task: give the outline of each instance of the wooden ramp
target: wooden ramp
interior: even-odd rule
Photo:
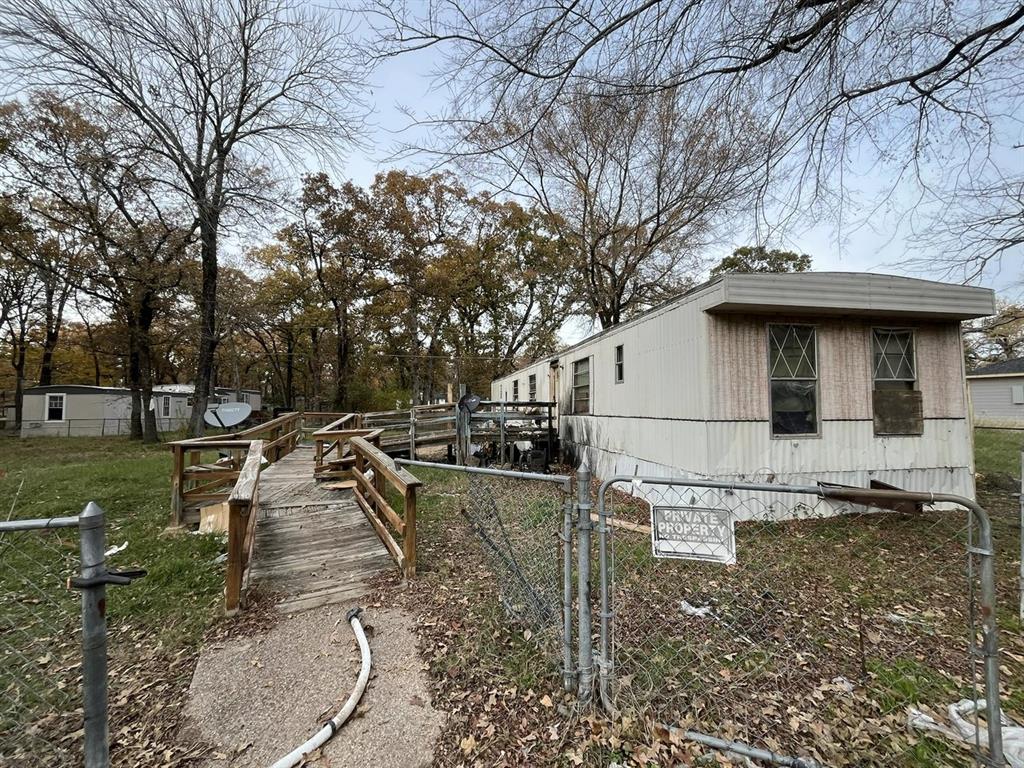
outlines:
[[[314,459],[312,447],[300,445],[291,453],[262,472],[259,479],[259,516],[256,529],[254,552],[249,574],[250,585],[259,585],[284,597],[278,608],[287,613],[324,605],[349,602],[367,593],[370,578],[395,566],[385,547],[356,502],[352,490],[328,490],[313,479]]]

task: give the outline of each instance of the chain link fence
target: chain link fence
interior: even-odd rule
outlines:
[[[106,768],[110,765],[107,698],[106,584],[128,584],[146,573],[142,571],[111,572],[106,569],[105,540],[105,514],[95,503],[89,503],[77,517],[0,521],[0,747],[0,766],[60,766],[83,765],[87,768]]]
[[[854,499],[823,498],[816,489],[708,487],[713,482],[630,480],[603,485],[599,505],[603,511],[594,568],[601,573],[598,591],[604,617],[599,634],[600,697],[609,711],[669,740],[681,737],[785,766],[959,766],[984,761],[986,700],[983,661],[995,650],[982,626],[983,562],[992,544],[980,541],[977,515],[957,504],[934,505],[874,490],[871,508]]]
[[[82,716],[81,695],[77,681],[80,674],[81,650],[80,595],[67,589],[67,579],[79,571],[79,534],[76,528],[52,527],[0,532],[0,667],[0,766],[23,766],[70,765],[81,762],[81,744],[69,735],[80,733]]]
[[[503,610],[511,623],[523,628],[551,662],[559,665],[567,675],[572,667],[572,571],[572,532],[576,523],[572,519],[571,480],[566,476],[534,474],[498,469],[477,468],[398,459],[397,464],[443,470],[451,481],[445,485],[447,494],[456,496],[460,516],[473,533],[489,570],[494,574]]]

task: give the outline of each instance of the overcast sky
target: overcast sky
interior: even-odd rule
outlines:
[[[909,272],[902,266],[909,257],[923,255],[920,250],[915,251],[910,240],[914,228],[910,223],[915,191],[903,188],[880,206],[882,191],[892,187],[891,170],[854,166],[846,179],[846,189],[852,201],[844,206],[841,219],[832,216],[817,223],[799,222],[772,233],[772,245],[811,254],[815,271],[869,271],[927,277],[942,277]],[[345,163],[344,174],[360,185],[367,186],[378,171],[398,166],[416,171],[425,169],[425,161],[413,159],[396,162],[389,159],[397,143],[424,135],[417,129],[409,130],[410,118],[406,111],[413,110],[419,118],[441,108],[447,99],[443,89],[432,88],[432,73],[438,60],[437,54],[420,52],[400,56],[381,65],[373,77],[371,132],[367,139],[367,149],[353,152]],[[996,289],[1002,298],[1015,301],[1024,300],[1024,287],[1021,283],[1024,264],[1005,264],[1002,273],[994,272],[983,277],[980,284]],[[752,225],[748,234],[741,231],[733,242],[724,242],[713,249],[713,257],[723,255],[739,245],[749,244],[753,237]]]

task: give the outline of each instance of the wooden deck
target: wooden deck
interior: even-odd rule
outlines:
[[[254,552],[249,574],[250,582],[283,596],[278,608],[286,613],[324,605],[349,602],[367,593],[369,581],[378,574],[395,566],[385,547],[357,503],[351,490],[329,490],[313,479],[314,455],[312,447],[300,445],[294,451],[263,471],[259,478],[259,515],[256,529]]]

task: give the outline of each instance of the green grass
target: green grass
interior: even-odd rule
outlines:
[[[145,568],[149,575],[127,587],[113,587],[108,590],[108,616],[112,626],[126,621],[135,628],[152,630],[166,647],[197,644],[206,626],[216,617],[223,586],[223,566],[214,562],[224,547],[221,536],[164,533],[169,513],[171,455],[165,446],[147,446],[122,438],[49,438],[27,439],[0,437],[0,516],[19,518],[43,518],[78,514],[88,501],[96,501],[107,513],[107,547],[128,543],[125,550],[111,557],[107,565],[112,569]],[[38,574],[23,573],[27,580],[52,581],[54,566],[43,556],[28,559],[28,568],[38,568]],[[71,563],[76,563],[77,536],[62,539]]]
[[[974,434],[976,470],[983,475],[1004,474],[1019,479],[1021,470],[1021,451],[1024,447],[1024,431],[1004,429],[996,429],[976,428]]]

